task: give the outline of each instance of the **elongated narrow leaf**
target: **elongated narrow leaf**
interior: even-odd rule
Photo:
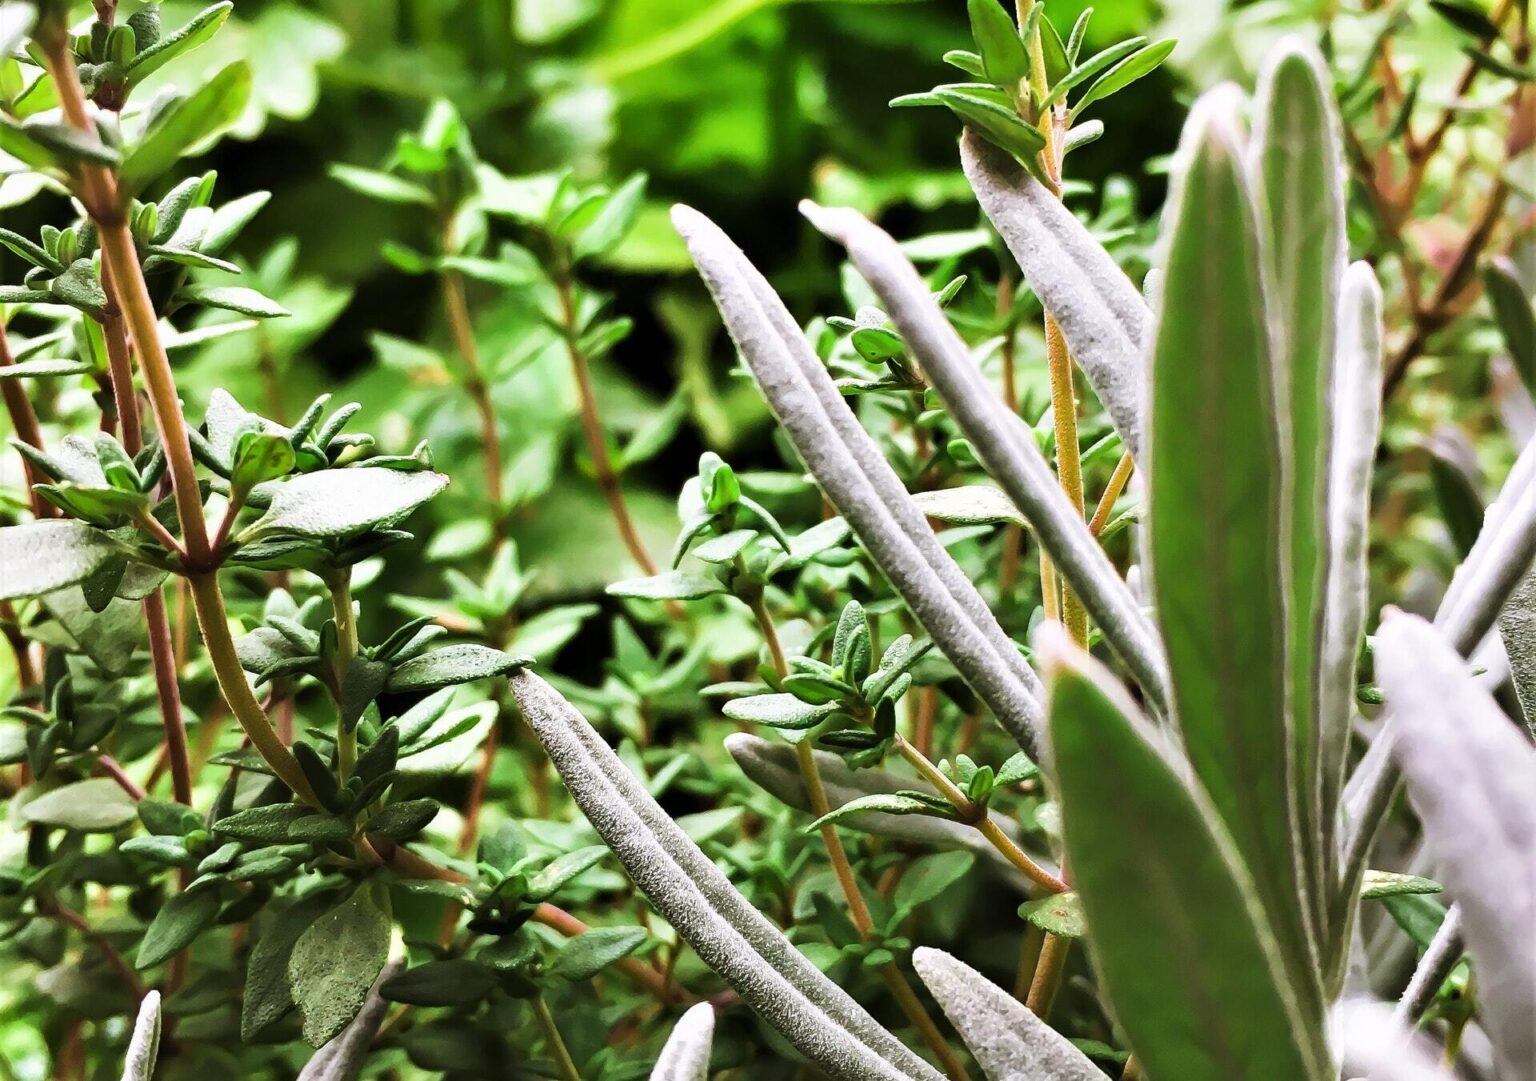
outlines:
[[[852,527],[871,557],[943,652],[1021,746],[1035,753],[1039,728],[1038,681],[974,587],[941,545],[871,438],[864,431],[772,288],[717,226],[689,208],[677,206],[672,216],[736,343],[793,445],[822,489]]]
[[[1390,612],[1377,635],[1376,671],[1384,692],[1392,706],[1396,756],[1425,829],[1426,841],[1447,886],[1458,899],[1467,948],[1476,967],[1483,1024],[1494,1044],[1504,1077],[1536,1076],[1536,901],[1536,752],[1472,678],[1463,660],[1441,634],[1417,617]]]
[[[920,976],[971,1051],[989,1081],[1102,1081],[1104,1075],[1081,1051],[1012,996],[982,974],[944,951],[924,947],[914,951],[913,962]]]
[[[897,815],[874,811],[841,817],[839,823],[868,833],[918,845],[971,850],[994,865],[997,870],[1027,889],[1027,883],[987,839],[971,826],[948,819],[923,815]],[[802,811],[812,810],[793,746],[743,732],[730,734],[724,741],[726,749],[748,778],[786,805]],[[829,807],[834,810],[858,798],[910,791],[939,795],[925,782],[876,769],[851,770],[841,757],[825,751],[815,752]],[[1004,832],[1018,841],[1018,828],[1003,815],[993,813],[992,820]],[[1050,860],[1036,859],[1050,869]]]
[[[154,1073],[158,1055],[162,1023],[161,998],[159,991],[150,990],[141,1001],[125,1057],[122,1081],[150,1081]]]
[[[545,747],[572,796],[638,886],[695,952],[812,1062],[832,1076],[851,1080],[912,1078],[937,1081],[940,1075],[871,1018],[854,1000],[824,976],[736,890],[714,864],[663,811],[580,714],[541,678],[524,669],[508,678],[524,717]]]
[[[969,133],[960,142],[965,173],[983,209],[1014,256],[1029,283],[1059,325],[1066,343],[1139,466],[1144,465],[1142,444],[1144,363],[1142,346],[1149,336],[1151,316],[1138,290],[1099,243],[1054,194],[1003,153]]]
[[[252,75],[250,66],[242,61],[230,65],[203,83],[186,99],[166,107],[124,159],[120,173],[124,187],[137,192],[157,178],[180,157],[199,143],[222,130],[240,117],[251,91]]]
[[[714,1006],[702,1001],[689,1009],[673,1028],[650,1075],[651,1081],[707,1081],[715,1020]]]
[[[1344,1069],[1343,1077],[1366,1077],[1373,1081],[1454,1081],[1455,1075],[1438,1065],[1444,1053],[1429,1039],[1416,1039],[1394,1019],[1388,1007],[1378,1002],[1351,1000],[1339,1005],[1336,1028],[1340,1035],[1339,1050]]]
[[[1326,907],[1323,822],[1326,815],[1321,801],[1319,731],[1323,605],[1330,570],[1328,516],[1332,426],[1327,408],[1334,395],[1336,312],[1345,264],[1344,175],[1339,119],[1332,98],[1332,78],[1316,48],[1301,38],[1288,38],[1268,54],[1259,79],[1254,108],[1255,128],[1248,169],[1257,200],[1268,312],[1275,326],[1274,377],[1281,437],[1279,444],[1286,484],[1282,519],[1288,550],[1284,555],[1288,592],[1286,618],[1289,665],[1289,729],[1292,748],[1291,788],[1308,897],[1314,922],[1320,926]]]
[[[1536,393],[1536,312],[1514,265],[1507,259],[1497,258],[1484,267],[1482,274],[1485,291],[1511,360],[1527,390]]]
[[[1195,1081],[1231,1081],[1235,1078],[1322,1079],[1327,1065],[1319,1019],[1306,1019],[1289,986],[1267,921],[1240,858],[1216,812],[1115,686],[1088,658],[1060,640],[1036,643],[1053,667],[1048,718],[1066,843],[1096,965],[1132,1046],[1151,1077]]]
[[[822,231],[846,246],[851,259],[878,296],[984,465],[1033,525],[1041,542],[1114,647],[1156,703],[1165,707],[1167,678],[1156,634],[1081,517],[1067,500],[1026,425],[989,386],[964,345],[893,238],[854,211],[823,209],[806,201],[801,210]]]
[[[1536,739],[1536,575],[1528,575],[1509,598],[1498,619],[1498,625],[1508,658],[1512,683],[1521,707],[1527,729]]]
[[[1299,865],[1288,785],[1286,602],[1282,586],[1284,484],[1259,236],[1253,196],[1244,176],[1236,90],[1224,86],[1200,99],[1186,127],[1164,237],[1162,296],[1152,353],[1149,492],[1152,588],[1173,677],[1175,709],[1190,761],[1236,843],[1270,919],[1288,976],[1314,1014],[1322,1008],[1298,878]]]
[[[1368,264],[1356,263],[1347,270],[1342,283],[1330,422],[1332,433],[1328,488],[1328,557],[1318,706],[1321,824],[1329,848],[1325,852],[1326,866],[1333,867],[1336,814],[1344,780],[1355,689],[1357,660],[1367,617],[1368,593],[1367,554],[1372,470],[1379,438],[1382,337],[1382,293]]]

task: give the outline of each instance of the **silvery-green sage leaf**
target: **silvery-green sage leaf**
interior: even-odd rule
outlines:
[[[1356,262],[1344,274],[1341,292],[1330,423],[1332,432],[1328,487],[1328,551],[1318,697],[1321,826],[1331,846],[1345,774],[1359,652],[1368,612],[1368,543],[1371,478],[1380,430],[1380,393],[1382,338],[1380,289],[1370,265]],[[1335,863],[1331,854],[1325,854],[1329,867]]]
[[[1239,92],[1227,85],[1202,96],[1184,130],[1162,236],[1164,272],[1152,356],[1148,457],[1150,581],[1171,671],[1174,709],[1190,762],[1238,848],[1269,918],[1289,983],[1296,988],[1309,1015],[1321,1016],[1321,991],[1309,920],[1312,905],[1297,879],[1302,867],[1289,779],[1291,752],[1287,720],[1287,609],[1282,562],[1285,487],[1267,303],[1255,200],[1244,171]]]
[[[428,471],[410,472],[377,467],[361,467],[341,469],[328,469],[258,486],[257,492],[271,499],[264,515],[241,533],[242,542],[280,535],[314,538],[334,538],[368,529],[392,526],[448,485],[448,476]]]
[[[406,963],[402,957],[386,964],[370,989],[358,1014],[340,1033],[314,1053],[299,1074],[297,1081],[355,1081],[365,1064],[368,1051],[384,1020],[390,1005],[380,994],[380,987],[391,978],[405,971]]]
[[[701,1002],[687,1010],[673,1028],[650,1075],[650,1081],[707,1081],[715,1021],[715,1009],[708,1002]]]
[[[986,380],[915,270],[890,236],[854,211],[821,208],[807,201],[801,204],[802,211],[823,233],[845,245],[855,266],[878,295],[931,382],[944,399],[963,435],[970,440],[983,464],[1029,520],[1040,541],[1113,646],[1155,702],[1165,705],[1167,677],[1155,632],[1083,520],[1069,502],[1023,421],[1008,408]]]
[[[917,972],[959,1033],[989,1081],[1102,1081],[1103,1074],[1080,1050],[1003,989],[966,964],[942,950],[924,947],[914,951],[913,962]]]
[[[735,342],[795,448],[824,492],[852,527],[866,550],[946,656],[1024,750],[1038,752],[1040,715],[1037,678],[1003,631],[975,588],[943,548],[876,445],[860,425],[789,314],[765,280],[718,227],[693,210],[678,205],[672,216]]]
[[[1434,1043],[1426,1039],[1417,1039],[1393,1018],[1390,1009],[1381,1003],[1367,1000],[1349,1000],[1337,1006],[1334,1028],[1339,1034],[1339,1051],[1345,1077],[1362,1077],[1374,1081],[1454,1081],[1455,1075],[1440,1067],[1441,1053]]]
[[[1462,957],[1465,945],[1462,933],[1460,908],[1453,905],[1448,911],[1420,959],[1394,1011],[1396,1018],[1405,1025],[1415,1025],[1435,998],[1442,986]]]
[[[1345,204],[1341,125],[1333,99],[1333,79],[1315,45],[1293,36],[1268,52],[1257,83],[1249,170],[1259,212],[1260,250],[1263,258],[1267,312],[1272,322],[1274,380],[1285,486],[1282,515],[1284,521],[1289,734],[1292,748],[1290,781],[1297,826],[1296,835],[1313,921],[1321,926],[1327,901],[1323,822],[1328,816],[1321,801],[1320,715],[1322,664],[1320,648],[1328,577],[1330,460],[1334,430],[1328,408],[1335,391],[1336,317],[1346,259],[1344,226]]]
[[[1230,1081],[1234,1078],[1290,1078],[1320,1081],[1329,1074],[1322,1019],[1305,1011],[1286,977],[1273,935],[1251,879],[1218,814],[1157,731],[1151,730],[1107,673],[1047,625],[1035,641],[1050,678],[1049,723],[1065,839],[1097,969],[1133,1049],[1151,1077],[1196,1081]]]
[[[158,991],[150,990],[141,1000],[125,1057],[122,1081],[150,1081],[155,1071],[161,1034],[161,997]]]
[[[1536,575],[1527,575],[1510,596],[1498,618],[1498,626],[1509,661],[1511,681],[1520,704],[1527,730],[1536,738]]]
[[[641,889],[686,942],[771,1025],[828,1075],[853,1081],[938,1080],[940,1075],[880,1025],[841,989],[830,981],[745,899],[649,794],[575,708],[539,677],[526,669],[510,674],[509,683],[524,715],[580,808]]]
[[[1105,250],[1053,193],[1003,152],[969,132],[960,141],[964,171],[983,209],[1019,264],[1026,279],[1057,322],[1073,356],[1102,402],[1138,465],[1144,465],[1142,431],[1145,370],[1142,348],[1150,335],[1151,314],[1135,286]]]
[[[1393,711],[1394,753],[1424,827],[1426,841],[1447,886],[1458,900],[1463,934],[1477,973],[1482,1022],[1494,1045],[1504,1077],[1529,1077],[1536,1070],[1536,892],[1536,752],[1488,694],[1474,683],[1464,660],[1439,632],[1418,617],[1391,612],[1377,634],[1376,673]]]

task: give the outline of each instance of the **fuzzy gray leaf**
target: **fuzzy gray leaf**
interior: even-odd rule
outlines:
[[[1058,199],[1005,153],[968,131],[960,142],[964,170],[981,206],[1018,262],[1027,280],[1058,324],[1072,354],[1103,403],[1129,451],[1141,466],[1145,374],[1143,347],[1150,334],[1151,313],[1136,288],[1103,247]]]
[[[315,1052],[298,1076],[297,1081],[354,1081],[360,1074],[369,1049],[389,1009],[389,1003],[380,995],[380,987],[389,979],[405,970],[405,959],[397,959],[384,967],[370,990],[358,1015],[335,1037]]]
[[[508,680],[526,719],[546,749],[576,803],[627,870],[633,881],[703,960],[770,1024],[827,1074],[850,1081],[915,1079],[939,1081],[939,1074],[870,1017],[849,995],[819,972],[730,882],[659,806],[584,718],[545,681],[526,669],[512,673]]]
[[[152,990],[146,993],[140,1004],[125,1057],[122,1081],[150,1081],[156,1067],[161,1031],[161,997],[158,991]]]
[[[915,270],[890,236],[854,211],[825,209],[804,201],[801,211],[822,231],[845,245],[855,266],[873,288],[984,465],[1036,530],[1040,541],[1111,643],[1155,701],[1165,707],[1167,699],[1165,664],[1155,632],[1083,520],[1069,502],[1023,421],[1009,410],[984,377]]]
[[[916,970],[979,1063],[988,1081],[1102,1081],[1103,1073],[1079,1050],[1006,991],[969,966],[944,951],[925,947],[917,949],[912,957]]]
[[[1425,829],[1426,842],[1462,912],[1463,934],[1477,970],[1483,1021],[1507,1077],[1536,1075],[1536,902],[1536,756],[1536,752],[1468,673],[1466,663],[1434,629],[1417,617],[1392,612],[1377,635],[1377,675],[1394,712],[1395,754]]]
[[[715,1009],[707,1002],[701,1002],[689,1009],[674,1027],[650,1075],[651,1081],[707,1081],[715,1020]]]
[[[793,445],[824,492],[854,530],[866,550],[946,656],[1015,739],[1027,750],[1038,754],[1040,724],[1039,681],[1000,626],[973,585],[938,542],[919,509],[856,418],[776,294],[723,232],[696,211],[677,205],[672,216],[738,348]]]
[[[1329,547],[1319,697],[1321,804],[1327,813],[1323,823],[1330,828],[1342,785],[1352,716],[1357,657],[1366,622],[1368,599],[1367,553],[1371,479],[1380,428],[1381,333],[1381,292],[1370,265],[1356,262],[1345,273],[1341,294],[1331,420],[1332,446],[1328,491]]]
[[[1536,739],[1536,574],[1529,574],[1520,583],[1504,607],[1498,619],[1498,625],[1509,661],[1511,680],[1522,710],[1527,728]]]
[[[1339,1051],[1344,1069],[1341,1076],[1372,1081],[1454,1081],[1454,1075],[1440,1067],[1438,1049],[1429,1040],[1418,1039],[1394,1021],[1388,1008],[1379,1002],[1352,1000],[1337,1006],[1335,1028],[1339,1035]]]

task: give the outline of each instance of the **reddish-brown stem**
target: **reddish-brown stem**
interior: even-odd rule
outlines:
[[[180,695],[166,604],[161,587],[156,587],[142,601],[149,639],[151,659],[158,695],[168,763],[172,779],[173,794],[177,802],[190,805],[192,801],[192,774],[186,730],[183,721]]]
[[[478,834],[480,817],[500,742],[500,731],[501,719],[499,715],[494,719],[482,749],[482,758],[473,778],[467,798],[463,820],[458,840],[458,848],[461,854],[469,852]]]
[[[632,557],[647,577],[658,574],[657,565],[645,547],[633,522],[618,479],[609,456],[586,356],[580,347],[574,292],[569,269],[562,264],[553,274],[563,326],[562,331],[577,387],[581,420],[597,483],[614,519],[622,539]]]
[[[484,375],[475,338],[462,275],[457,270],[447,269],[440,274],[445,314],[455,345],[465,369],[463,382],[479,416],[484,467],[486,475],[486,495],[492,506],[493,526],[498,537],[504,537],[505,532],[502,479],[503,457],[497,421],[487,382]],[[454,249],[451,222],[444,225],[442,242],[445,255]]]
[[[145,799],[146,791],[128,775],[120,763],[109,754],[100,754],[97,759],[98,767],[102,773],[114,781],[135,801]]]
[[[83,917],[55,900],[48,903],[44,913],[77,931],[91,943],[118,974],[135,998],[142,998],[146,992],[146,988],[134,970],[126,961],[118,950],[101,933],[94,931]]]
[[[43,448],[41,429],[30,400],[18,379],[0,379],[0,393],[16,436],[20,441],[39,450]],[[24,469],[28,479],[30,504],[33,515],[37,520],[55,516],[55,508],[37,492],[30,489],[32,485],[46,483],[48,478],[41,475],[29,460],[24,460]],[[0,323],[0,367],[9,367],[15,364],[4,326]]]

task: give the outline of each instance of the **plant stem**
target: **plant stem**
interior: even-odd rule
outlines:
[[[1123,492],[1134,470],[1134,461],[1129,453],[1124,453],[1118,462],[1101,496],[1089,526],[1090,532],[1094,537],[1098,537],[1107,525],[1115,503]]]
[[[1063,489],[1080,517],[1084,512],[1084,500],[1076,417],[1073,366],[1065,341],[1054,318],[1047,313],[1045,327],[1059,478]],[[1062,583],[1062,620],[1078,646],[1087,645],[1088,623],[1086,611],[1070,587]]]
[[[553,277],[561,312],[563,336],[577,386],[582,425],[598,485],[608,505],[622,539],[633,558],[647,577],[658,574],[657,565],[645,547],[632,520],[618,479],[609,456],[587,359],[579,344],[579,329],[570,269],[563,259],[558,258]],[[673,603],[674,613],[682,611]]]
[[[51,897],[43,908],[44,913],[56,919],[75,930],[88,940],[119,975],[136,1000],[144,996],[146,989],[137,974],[111,942],[101,933],[92,929],[83,916],[60,903]]]
[[[1143,1081],[1145,1075],[1135,1055],[1131,1054],[1127,1059],[1124,1065],[1122,1075],[1122,1081]]]
[[[129,776],[120,763],[109,754],[100,754],[97,760],[98,765],[103,773],[118,784],[131,798],[137,801],[145,798],[146,794],[143,788]]]
[[[668,979],[654,968],[632,957],[625,957],[615,964],[615,968],[640,987],[654,995],[661,1003],[677,1003],[690,997],[683,987]],[[541,903],[535,908],[533,921],[547,926],[572,939],[591,929],[584,922],[562,909],[548,903]]]
[[[43,444],[40,426],[30,399],[18,380],[4,378],[0,383],[0,392],[17,439],[41,451]],[[33,489],[32,485],[46,483],[47,478],[40,475],[29,459],[23,459],[23,467],[28,480],[30,505],[34,518],[43,519],[55,516],[55,507]],[[9,346],[4,325],[0,323],[0,367],[8,367],[16,364]]]
[[[464,385],[479,415],[487,497],[493,508],[493,528],[497,539],[505,539],[503,475],[503,455],[497,421],[487,382],[484,376],[467,301],[463,278],[457,270],[445,269],[441,275],[444,310],[456,348],[465,366]],[[455,246],[450,218],[443,226],[442,246],[445,253],[453,251]]]
[[[967,1076],[964,1067],[895,963],[879,966],[882,978],[906,1016],[927,1042],[951,1078],[964,1081]],[[850,919],[862,939],[869,940],[874,932],[873,919],[854,874],[849,858],[833,823],[826,823],[819,830],[836,879],[848,905]],[[813,815],[818,819],[824,818],[831,810],[810,738],[801,738],[795,745],[797,761]],[[776,629],[765,605],[762,590],[758,590],[746,598],[767,645],[776,674],[782,679],[788,674],[788,667]]]
[[[193,799],[191,765],[186,731],[182,715],[182,705],[166,604],[160,585],[143,598],[142,604],[165,741],[167,760],[175,801],[189,806]]]
[[[347,670],[358,652],[359,644],[350,586],[351,568],[346,566],[326,578],[331,595],[333,614],[337,629],[337,688],[343,686]],[[351,775],[357,759],[357,737],[355,727],[349,727],[340,701],[338,701],[337,748],[337,770],[339,783],[345,784]]]
[[[1053,893],[1063,892],[1068,889],[1067,884],[1038,865],[993,821],[988,813],[960,789],[930,760],[911,743],[899,735],[894,740],[895,749],[948,800],[966,822],[975,828],[1016,868],[1036,884]]]
[[[296,759],[274,730],[246,680],[228,625],[224,602],[215,573],[211,571],[187,577],[198,620],[216,679],[222,694],[253,746],[281,780],[303,801],[319,809],[320,803]]]
[[[1026,1001],[1026,1006],[1042,1020],[1047,1020],[1052,1007],[1070,949],[1072,940],[1064,936],[1047,934],[1044,939],[1039,959]]]
[[[217,581],[187,427],[169,360],[159,334],[158,322],[113,173],[100,166],[83,165],[80,172],[80,197],[97,228],[107,279],[115,291],[115,300],[138,349],[141,371],[158,429],[180,522],[196,613],[221,692],[255,747],[282,780],[304,801],[318,807],[316,796],[288,748],[277,737],[247,684],[230,633],[223,598]],[[52,26],[39,42],[67,124],[95,137],[69,45],[67,27]]]
[[[533,1012],[543,1033],[550,1052],[562,1077],[569,1081],[582,1081],[581,1076],[560,1034],[554,1018],[542,994],[537,994],[532,1001]]]

